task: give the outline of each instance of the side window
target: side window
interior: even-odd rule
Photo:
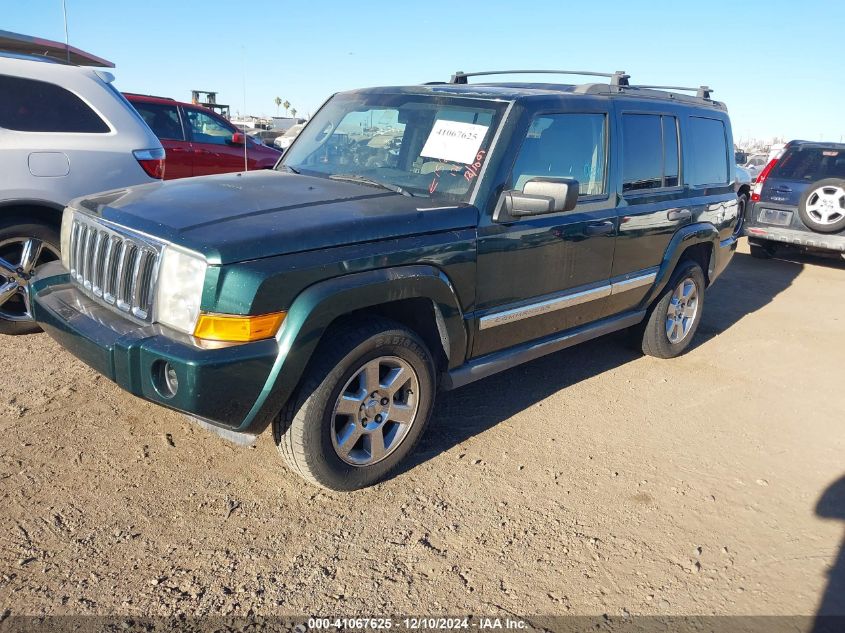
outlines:
[[[46,82],[25,78],[0,75],[0,127],[12,130],[30,132],[97,133],[108,133],[111,129],[89,106],[73,93],[59,86]]]
[[[576,179],[579,183],[580,195],[594,195],[606,193],[606,116],[602,114],[557,114],[539,116],[533,120],[514,165],[511,182],[514,189],[521,190],[528,180],[538,177],[563,177]]]
[[[225,125],[212,116],[198,110],[192,109],[185,109],[186,114],[192,135],[192,140],[198,143],[206,143],[211,144],[226,145],[231,139],[236,130]]]
[[[687,183],[693,186],[698,186],[708,184],[727,184],[730,180],[730,174],[728,169],[726,136],[724,123],[720,120],[697,117],[689,117],[689,148],[685,154],[687,170]]]
[[[184,140],[184,133],[179,119],[178,110],[176,106],[137,102],[131,102],[147,124],[159,139],[176,140]]]
[[[623,192],[678,186],[680,166],[677,121],[676,117],[646,114],[624,114],[622,118],[623,152]]]

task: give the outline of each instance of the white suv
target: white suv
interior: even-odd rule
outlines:
[[[107,71],[61,63],[44,58],[0,51],[0,211],[0,334],[19,334],[38,330],[30,315],[27,284],[36,265],[59,258],[59,230],[62,211],[70,200],[82,195],[160,180],[163,174],[165,153],[160,142],[129,103],[111,84],[113,76]]]

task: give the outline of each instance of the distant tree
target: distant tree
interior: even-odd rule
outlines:
[[[297,110],[294,108],[292,109],[291,110],[291,115],[292,117],[296,117]]]
[[[286,112],[286,116],[291,105],[289,101],[285,100],[282,104]]]
[[[276,107],[277,117],[278,115],[279,108],[282,103],[282,99],[281,98],[277,96],[274,100]]]

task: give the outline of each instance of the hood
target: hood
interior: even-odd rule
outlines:
[[[476,226],[478,215],[476,208],[466,204],[443,206],[426,198],[409,197],[370,186],[301,175],[264,170],[253,172],[228,174],[153,183],[76,199],[71,205],[95,214],[107,220],[204,254],[211,264],[225,264],[271,256]]]

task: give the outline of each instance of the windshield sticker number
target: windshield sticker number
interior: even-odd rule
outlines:
[[[468,166],[464,173],[464,176],[467,181],[470,182],[477,177],[485,156],[487,150],[479,150],[475,158],[475,162]]]
[[[488,126],[445,120],[436,121],[420,155],[424,157],[470,165],[476,162],[477,153],[488,130]]]

